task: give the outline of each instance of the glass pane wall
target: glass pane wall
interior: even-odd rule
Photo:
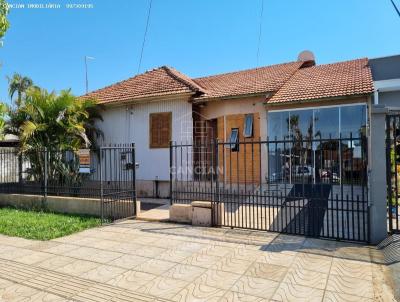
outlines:
[[[268,140],[273,143],[268,143],[268,178],[270,182],[284,182],[295,183],[304,182],[315,183],[326,182],[335,183],[353,182],[359,179],[365,164],[362,160],[364,151],[362,142],[366,135],[366,126],[367,120],[366,105],[350,105],[352,106],[324,107],[300,110],[268,112]]]
[[[268,177],[271,181],[275,182],[288,181],[289,171],[290,170],[289,163],[289,159],[290,153],[288,149],[289,145],[284,142],[290,139],[289,133],[289,111],[284,112],[272,112],[268,114],[268,137],[275,142],[268,145],[268,163],[269,161],[268,170]]]

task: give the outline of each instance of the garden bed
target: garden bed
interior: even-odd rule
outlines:
[[[90,228],[98,226],[101,224],[101,219],[96,217],[81,215],[61,214],[36,211],[21,210],[7,207],[5,208],[0,208],[0,234],[25,238],[27,239],[48,240],[64,236]]]

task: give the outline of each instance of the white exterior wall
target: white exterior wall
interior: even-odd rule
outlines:
[[[104,133],[104,140],[102,143],[108,144],[109,143],[135,143],[136,155],[136,162],[140,164],[136,175],[138,180],[169,180],[169,148],[149,148],[149,113],[172,112],[172,140],[177,142],[192,141],[192,127],[193,123],[192,116],[192,104],[186,99],[180,99],[148,102],[139,104],[129,104],[125,106],[117,107],[108,107],[102,114],[103,118],[103,122],[98,122],[98,126]]]

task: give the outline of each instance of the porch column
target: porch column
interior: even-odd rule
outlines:
[[[372,105],[371,108],[370,129],[369,150],[369,170],[370,198],[370,218],[369,222],[370,240],[373,245],[378,243],[387,237],[387,191],[386,158],[386,115],[389,110],[382,105]]]

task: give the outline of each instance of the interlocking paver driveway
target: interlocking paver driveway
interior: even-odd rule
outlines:
[[[382,255],[376,248],[354,244],[320,240],[265,232],[195,227],[182,225],[129,220],[119,223],[85,231],[80,233],[46,242],[40,242],[0,235],[0,301],[166,301],[297,301],[387,301],[392,298],[386,285],[386,267],[382,265]]]

